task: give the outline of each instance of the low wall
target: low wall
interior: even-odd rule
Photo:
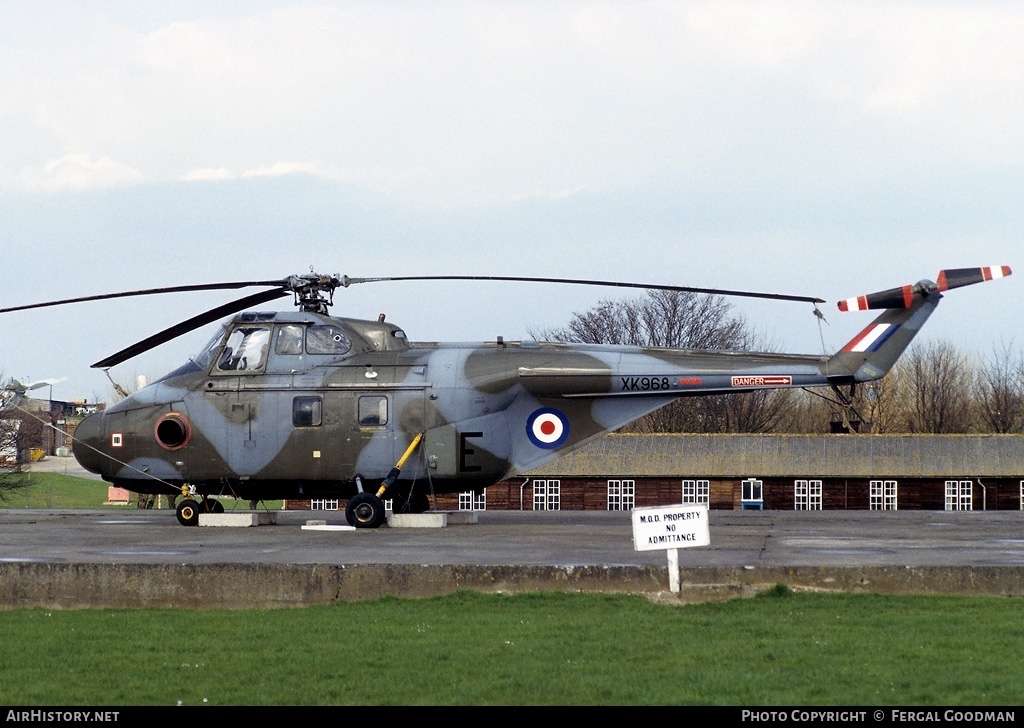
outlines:
[[[679,592],[670,592],[667,567],[613,566],[517,566],[383,565],[163,564],[79,564],[26,562],[0,564],[0,609],[41,608],[60,609],[126,608],[253,609],[290,608],[383,597],[418,598],[446,595],[465,588],[492,592],[565,591],[645,594],[660,601],[696,602],[750,595],[782,583],[795,590],[847,591],[889,594],[926,594],[1024,596],[1024,567],[1010,566],[976,567],[708,567],[680,569]]]

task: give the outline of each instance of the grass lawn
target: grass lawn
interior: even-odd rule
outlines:
[[[423,600],[384,599],[287,610],[194,612],[174,609],[63,611],[40,609],[7,611],[0,622],[0,705],[577,705],[864,706],[1018,706],[1024,703],[1024,622],[1019,598],[796,594],[780,587],[754,598],[684,606],[655,604],[640,596],[557,593],[507,595],[466,592]]]
[[[1,482],[17,487],[0,487],[0,508],[77,508],[123,510],[127,508],[137,508],[138,494],[131,494],[129,505],[107,503],[109,482],[50,472],[29,472],[5,476]],[[226,510],[249,510],[249,501],[230,498],[221,498]],[[283,507],[282,500],[261,502],[260,507],[275,511]]]

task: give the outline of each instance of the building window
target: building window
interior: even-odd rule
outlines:
[[[533,480],[533,510],[537,511],[550,510],[560,510],[560,480]]]
[[[339,507],[339,499],[313,499],[311,502],[311,510],[337,511]]]
[[[741,486],[741,509],[759,510],[763,509],[763,481],[751,478],[742,481]]]
[[[709,504],[710,484],[710,480],[682,480],[682,494],[681,503],[686,504]]]
[[[458,501],[458,510],[463,511],[481,511],[486,510],[486,492],[476,493],[472,491],[459,492]]]
[[[611,511],[633,510],[635,503],[635,480],[609,480],[607,483],[607,509]]]
[[[794,483],[794,494],[795,510],[822,510],[822,480],[796,480]]]
[[[869,482],[870,510],[897,510],[897,481],[893,480],[873,480]]]
[[[1024,479],[1020,483],[1020,509],[1024,511]]]
[[[962,481],[948,480],[945,483],[945,510],[949,511],[966,510],[973,510],[973,481],[967,480]]]

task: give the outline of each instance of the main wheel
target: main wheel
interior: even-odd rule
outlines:
[[[176,508],[176,513],[177,519],[182,526],[197,526],[201,509],[199,503],[191,499],[187,499],[179,503]]]
[[[349,524],[357,528],[376,528],[384,523],[386,516],[383,501],[374,494],[363,492],[354,495],[348,502],[346,509],[346,517]]]

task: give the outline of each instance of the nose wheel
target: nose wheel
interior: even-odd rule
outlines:
[[[176,508],[176,516],[179,523],[184,526],[198,526],[200,513],[223,513],[224,509],[223,504],[217,499],[208,500],[204,498],[201,502],[193,499],[186,499],[180,502]]]
[[[197,526],[201,509],[200,504],[194,500],[188,499],[179,502],[176,508],[176,517],[180,524],[184,526]]]

